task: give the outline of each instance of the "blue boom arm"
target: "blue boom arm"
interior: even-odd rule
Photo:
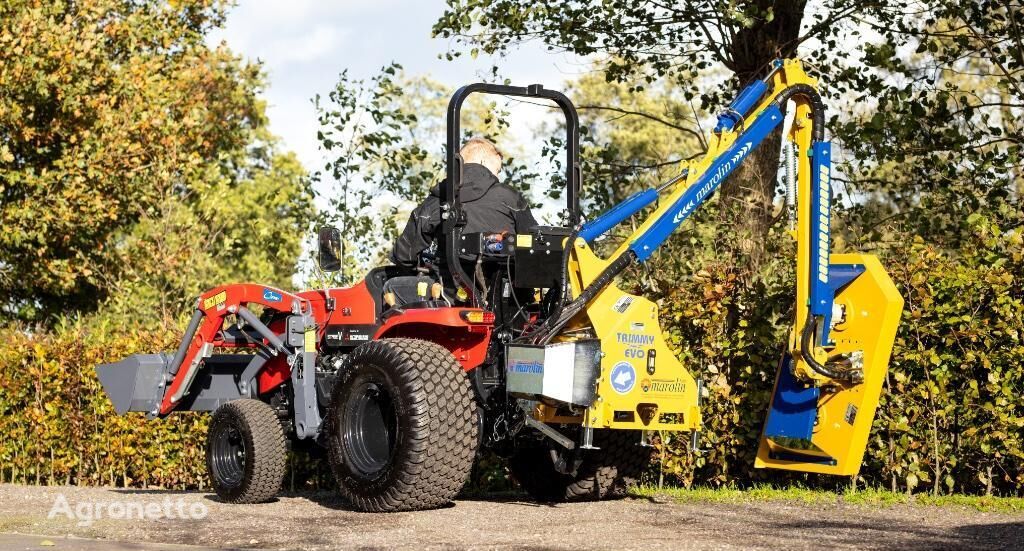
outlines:
[[[699,207],[718,189],[720,185],[762,142],[768,135],[782,123],[784,116],[778,107],[770,105],[736,141],[733,145],[715,159],[709,167],[686,191],[674,204],[668,212],[671,216],[666,215],[657,220],[649,229],[633,239],[630,248],[639,261],[646,261],[691,214]]]

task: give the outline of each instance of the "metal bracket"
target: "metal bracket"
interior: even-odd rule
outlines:
[[[572,439],[560,433],[548,425],[533,418],[527,414],[524,418],[526,425],[536,429],[544,435],[551,439],[566,449],[571,450],[576,447]]]
[[[641,436],[638,445],[644,448],[653,448],[654,446],[651,442],[651,436],[654,431],[646,430],[641,431]]]
[[[258,390],[255,384],[255,377],[259,370],[265,365],[269,358],[266,351],[260,350],[253,357],[241,374],[237,383],[238,389],[241,395],[251,398],[256,398]]]
[[[558,473],[575,477],[583,460],[578,449],[573,453],[571,459],[566,457],[567,453],[562,453],[553,448],[549,450],[554,468]]]
[[[690,436],[690,452],[696,455],[702,455],[711,450],[704,449],[703,450],[699,448],[701,429],[691,431]],[[703,379],[699,378],[696,380],[697,386],[697,406],[699,411],[703,401],[704,382]]]
[[[581,440],[582,440],[580,448],[588,450],[596,450],[601,449],[593,445],[593,427],[582,426]]]
[[[293,341],[292,328],[299,327],[303,329],[297,340],[296,361],[291,370],[291,376],[294,399],[294,417],[296,434],[300,439],[315,438],[319,433],[322,421],[317,398],[315,369],[317,353],[316,348],[316,323],[311,313],[288,318],[289,333],[286,337],[291,345]]]

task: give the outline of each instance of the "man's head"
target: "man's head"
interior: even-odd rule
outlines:
[[[460,151],[464,163],[468,164],[471,163],[481,164],[487,168],[497,177],[501,168],[503,156],[494,143],[482,137],[473,137],[465,142]]]

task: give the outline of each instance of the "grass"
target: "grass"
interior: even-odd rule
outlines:
[[[841,492],[794,487],[781,488],[765,485],[758,485],[747,489],[698,487],[690,488],[667,487],[659,489],[652,486],[640,486],[631,491],[632,496],[650,498],[655,497],[672,499],[679,502],[744,503],[781,501],[809,505],[846,504],[873,508],[906,505],[928,507],[955,507],[972,509],[984,512],[1019,513],[1024,512],[1024,498],[960,495],[933,496],[926,494],[911,495],[878,489],[848,490]]]

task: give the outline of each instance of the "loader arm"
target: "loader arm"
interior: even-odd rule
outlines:
[[[280,384],[290,379],[292,385],[294,427],[300,439],[318,434],[322,420],[317,405],[315,378],[317,347],[323,327],[318,326],[313,303],[306,298],[274,287],[252,284],[230,284],[216,287],[200,295],[179,347],[174,354],[145,354],[129,356],[120,362],[98,366],[97,373],[117,412],[144,411],[149,418],[163,417],[175,411],[211,411],[231,400],[256,397],[269,389],[266,384]],[[276,328],[268,327],[251,309],[252,305],[283,317]],[[214,354],[217,348],[249,348],[257,350],[255,354],[234,355]],[[233,330],[225,330],[225,321],[236,316],[238,321]]]
[[[718,121],[704,158],[690,162],[681,175],[661,187],[640,192],[582,226],[572,238],[573,253],[565,268],[571,297],[535,336],[537,344],[561,339],[565,331],[591,325],[603,341],[635,338],[622,331],[627,320],[631,327],[648,327],[656,317],[656,305],[615,288],[613,279],[630,265],[646,261],[784,121],[788,104],[796,107],[788,138],[797,148],[796,280],[796,301],[790,338],[783,354],[756,466],[838,474],[854,474],[859,470],[891,350],[903,301],[876,257],[856,254],[830,256],[831,147],[824,137],[824,108],[815,80],[805,74],[798,60],[778,60],[767,78],[747,86]],[[610,372],[638,369],[615,358],[604,365],[598,393],[616,403],[589,411],[584,425],[626,429],[615,421],[621,412],[642,407],[631,393],[616,393]],[[612,255],[599,259],[589,247],[599,236],[657,201],[658,205]],[[687,396],[671,410],[694,410],[700,396],[692,397],[693,378],[668,365],[668,370]],[[664,341],[659,329],[647,359],[647,372],[652,376],[663,369],[651,358]],[[699,429],[699,410],[683,426]],[[636,300],[646,312],[629,312],[629,305]]]

